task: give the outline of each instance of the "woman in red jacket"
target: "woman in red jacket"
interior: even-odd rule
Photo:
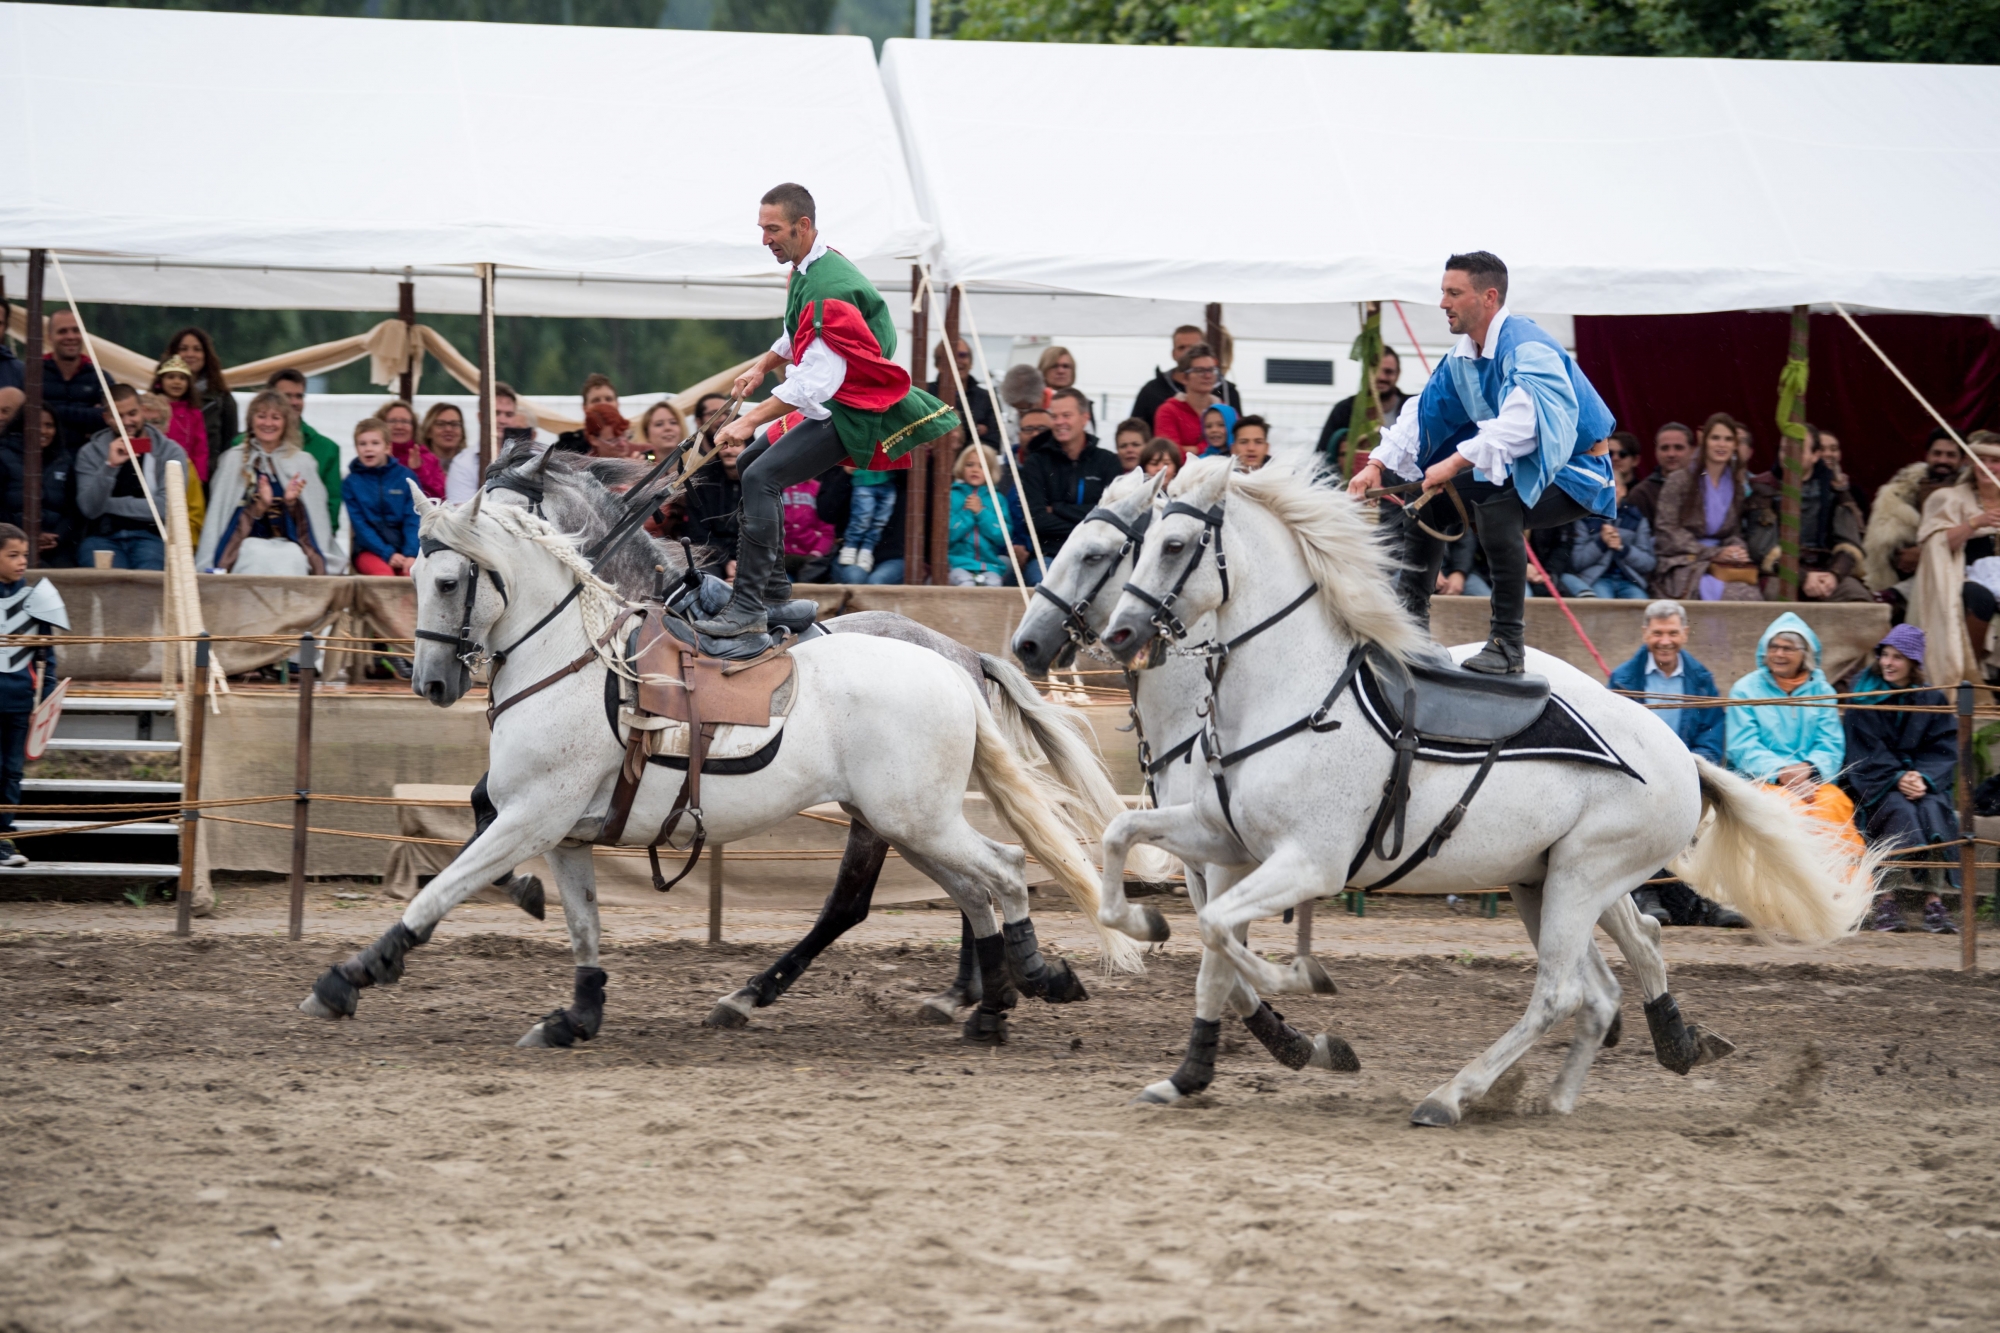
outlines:
[[[1184,387],[1178,394],[1162,403],[1154,419],[1155,435],[1174,440],[1189,457],[1201,456],[1208,447],[1201,420],[1208,408],[1219,401],[1216,391],[1220,382],[1219,359],[1206,343],[1197,343],[1187,349],[1177,364]]]

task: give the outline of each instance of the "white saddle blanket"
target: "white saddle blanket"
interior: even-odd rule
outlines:
[[[795,667],[793,675],[771,696],[771,724],[764,727],[727,724],[718,727],[707,754],[710,761],[748,758],[768,745],[782,730],[797,695],[798,672]],[[636,727],[651,733],[647,754],[660,756],[683,757],[688,756],[690,727],[685,723],[658,716],[638,717],[630,707],[621,706],[619,713],[621,727],[628,729]]]

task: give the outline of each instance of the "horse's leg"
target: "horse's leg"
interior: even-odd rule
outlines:
[[[1699,1024],[1686,1024],[1668,987],[1664,961],[1660,951],[1660,926],[1656,919],[1638,911],[1629,894],[1615,902],[1599,919],[1599,923],[1614,939],[1633,971],[1644,1000],[1644,1007],[1658,1062],[1681,1075],[1697,1064],[1722,1059],[1737,1049],[1731,1041]],[[1616,1021],[1604,1044],[1614,1046],[1620,1025]]]
[[[409,903],[399,921],[374,942],[324,973],[298,1008],[311,1016],[333,1019],[353,1017],[361,988],[391,984],[400,979],[408,951],[428,941],[438,921],[459,903],[495,878],[496,874],[551,849],[577,821],[580,811],[551,801],[535,815],[503,811],[486,833],[466,848]]]
[[[1588,1005],[1589,1018],[1580,1015],[1571,1054],[1575,1059],[1578,1045],[1586,1047],[1580,1062],[1587,1071],[1616,1005],[1594,985],[1584,953],[1596,947],[1590,933],[1595,916],[1586,905],[1588,888],[1565,889],[1559,872],[1545,881],[1539,913],[1537,978],[1526,1013],[1497,1042],[1421,1102],[1410,1118],[1417,1125],[1446,1126],[1459,1122],[1464,1104],[1477,1100],[1556,1023]]]
[[[555,1011],[536,1023],[515,1045],[522,1047],[566,1047],[595,1037],[602,1023],[607,974],[600,966],[599,952],[601,935],[594,881],[594,865],[590,846],[557,846],[546,853],[556,878],[574,954],[575,974],[572,1005]]]
[[[1592,1063],[1618,1016],[1621,990],[1593,937],[1587,935],[1581,955],[1580,979],[1585,997],[1576,1012],[1570,1046],[1552,1084],[1544,1109],[1555,1114],[1568,1114],[1573,1111]],[[1620,896],[1630,901],[1629,891]]]
[[[1261,993],[1335,993],[1334,983],[1321,964],[1309,955],[1297,956],[1289,967],[1278,967],[1252,952],[1240,932],[1252,921],[1277,916],[1303,902],[1335,892],[1338,884],[1328,884],[1322,863],[1301,848],[1287,844],[1223,894],[1214,897],[1196,918],[1204,946],[1225,956],[1251,988]]]
[[[1147,843],[1177,856],[1187,865],[1225,865],[1240,862],[1244,853],[1226,833],[1218,834],[1196,817],[1189,805],[1129,811],[1113,818],[1102,833],[1103,865],[1099,917],[1104,925],[1145,942],[1161,942],[1169,938],[1169,926],[1157,909],[1130,905],[1124,894],[1124,862],[1133,843]]]
[[[926,999],[919,1007],[918,1018],[923,1022],[942,1025],[956,1021],[957,1010],[978,1003],[983,993],[971,920],[961,911],[961,935],[955,979],[947,990]]]
[[[704,1021],[705,1027],[738,1028],[747,1024],[752,1010],[772,1005],[831,943],[866,918],[890,844],[857,818],[852,821],[835,885],[808,934],[771,966],[731,994],[722,998]]]
[[[1330,1032],[1311,1037],[1290,1025],[1279,1012],[1259,995],[1226,960],[1220,960],[1236,984],[1229,1003],[1230,1011],[1240,1017],[1250,1033],[1278,1062],[1294,1070],[1310,1067],[1347,1072],[1359,1071],[1360,1063],[1348,1042]],[[1207,903],[1212,886],[1224,891],[1238,878],[1234,867],[1211,867],[1217,884],[1211,885],[1201,871],[1188,867],[1189,898],[1198,914]],[[1212,953],[1204,946],[1202,968],[1210,967]],[[1247,943],[1247,923],[1236,931],[1238,939]]]
[[[545,890],[537,876],[516,874],[511,866],[506,872],[494,881],[495,886],[505,888],[513,902],[525,912],[538,920],[545,920]],[[499,813],[488,792],[488,775],[483,773],[470,794],[470,804],[475,817],[475,830],[464,846],[469,846],[491,826]]]
[[[996,928],[990,899],[997,887],[995,869],[1002,871],[1010,862],[1024,882],[1018,896],[1025,904],[1025,853],[984,839],[960,818],[959,828],[925,840],[922,850],[900,841],[897,848],[912,865],[948,891],[971,924],[982,993],[977,1007],[964,1023],[961,1036],[969,1043],[999,1045],[1008,1041],[1006,1013],[1018,1003],[1019,994],[1009,962],[1010,946],[1022,937],[1018,930],[1010,937],[1003,926]],[[1050,972],[1036,950],[1033,961],[1042,965],[1037,977],[1046,999]],[[1081,985],[1063,964],[1068,979],[1060,984],[1081,991]],[[1031,924],[1025,942],[1033,947]]]

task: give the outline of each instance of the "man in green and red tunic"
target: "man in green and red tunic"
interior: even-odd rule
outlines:
[[[714,618],[694,623],[699,632],[717,638],[762,634],[768,630],[767,607],[785,604],[792,589],[783,564],[781,493],[850,459],[860,468],[893,470],[910,466],[912,450],[959,427],[957,414],[913,383],[907,372],[893,361],[897,337],[887,304],[854,264],[827,246],[817,233],[814,200],[803,187],[789,183],[775,187],[760,200],[759,221],[765,244],[780,261],[791,264],[784,334],[734,385],[735,393],[747,398],[779,364],[792,367],[771,397],[717,431],[718,443],[749,442],[738,463],[742,489],[742,518],[732,599]]]

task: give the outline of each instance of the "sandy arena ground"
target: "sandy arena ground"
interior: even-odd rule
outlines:
[[[727,946],[705,946],[699,902],[606,911],[610,1006],[601,1038],[571,1052],[512,1048],[533,1018],[568,1000],[570,963],[558,913],[539,925],[502,906],[470,905],[443,926],[399,986],[365,992],[358,1021],[331,1026],[294,1010],[318,970],[386,927],[397,909],[363,886],[315,886],[306,942],[287,942],[276,888],[227,889],[222,914],[175,941],[168,909],[38,904],[0,907],[0,1333],[111,1330],[1131,1329],[1136,1330],[1493,1328],[1840,1330],[1991,1328],[2000,1323],[2000,992],[1993,972],[1955,973],[1956,940],[1868,937],[1800,959],[1730,932],[1668,932],[1675,987],[1687,1012],[1741,1043],[1738,1056],[1680,1079],[1655,1065],[1628,980],[1624,1044],[1598,1060],[1579,1112],[1565,1121],[1524,1113],[1561,1056],[1560,1033],[1532,1053],[1518,1107],[1495,1106],[1452,1132],[1409,1128],[1408,1109],[1519,1016],[1532,979],[1519,921],[1451,916],[1436,902],[1380,902],[1365,919],[1323,912],[1317,941],[1341,993],[1282,1005],[1301,1028],[1342,1032],[1365,1064],[1359,1075],[1286,1072],[1232,1027],[1212,1092],[1173,1111],[1128,1108],[1130,1094],[1175,1067],[1190,1016],[1189,920],[1143,978],[1089,979],[1091,1002],[1059,1008],[1024,1002],[1006,1049],[975,1049],[911,1019],[917,999],[949,981],[956,917],[919,909],[878,915],[744,1032],[703,1030],[701,1016],[806,926],[798,914],[735,913]],[[1074,913],[1040,912],[1044,944],[1086,949],[1088,930]],[[1287,951],[1290,933],[1274,926],[1252,943]]]

